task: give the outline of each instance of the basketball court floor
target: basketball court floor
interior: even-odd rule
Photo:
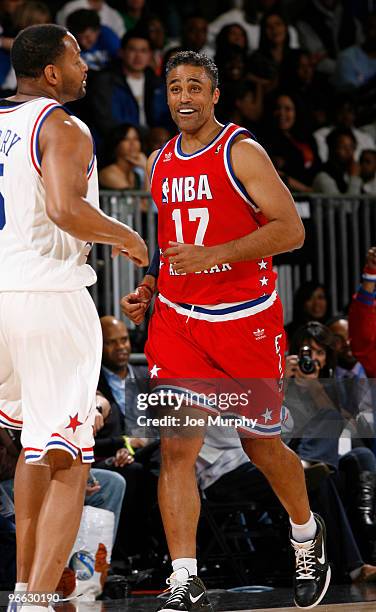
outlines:
[[[247,612],[297,612],[298,608],[293,605],[292,596],[292,590],[288,588],[277,588],[266,592],[241,593],[222,590],[209,590],[209,596],[215,612],[236,612],[240,611]],[[319,612],[376,612],[376,584],[371,584],[359,586],[352,585],[331,586],[322,603],[315,609]],[[56,612],[93,612],[154,612],[162,600],[153,597],[130,597],[126,599],[87,603],[82,602],[73,606],[55,606]]]

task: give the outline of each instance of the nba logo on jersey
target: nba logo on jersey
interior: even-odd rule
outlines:
[[[162,203],[168,203],[168,197],[169,189],[168,178],[164,178],[162,182]]]

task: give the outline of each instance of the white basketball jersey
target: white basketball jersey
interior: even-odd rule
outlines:
[[[51,221],[46,212],[44,182],[42,177],[38,141],[40,130],[48,115],[61,106],[56,100],[45,98],[39,98],[23,103],[15,103],[11,101],[0,101],[0,291],[68,291],[79,290],[96,282],[96,273],[85,261],[90,250],[90,244],[77,239],[60,229]],[[87,199],[94,207],[99,207],[98,183],[95,154],[88,168],[88,188]],[[76,117],[75,119],[83,130],[90,134],[88,127]]]

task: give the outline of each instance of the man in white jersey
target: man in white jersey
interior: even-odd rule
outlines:
[[[91,241],[113,245],[113,255],[123,254],[140,266],[148,262],[146,244],[135,231],[99,211],[96,166],[91,135],[86,125],[69,114],[61,105],[85,95],[87,67],[81,58],[77,42],[65,28],[54,25],[28,27],[17,36],[12,51],[12,61],[18,81],[17,95],[0,102],[0,425],[21,429],[23,450],[17,467],[15,485],[17,540],[17,591],[50,592],[56,588],[79,526],[89,465],[92,459],[95,395],[102,353],[101,330],[96,309],[85,287],[96,282],[95,272],[86,263]],[[37,599],[30,598],[27,602],[38,604]]]

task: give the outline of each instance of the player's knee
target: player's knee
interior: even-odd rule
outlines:
[[[261,469],[266,469],[270,466],[275,466],[282,449],[282,442],[280,438],[268,438],[270,439],[250,440],[243,440],[243,446],[245,451],[249,458],[255,466]]]
[[[197,449],[196,444],[190,444],[187,440],[177,439],[164,439],[161,445],[161,456],[163,468],[168,470],[179,469],[185,469],[189,470],[192,466],[194,466],[198,455],[199,449]]]
[[[50,450],[47,455],[52,474],[59,470],[63,470],[72,468],[73,462],[73,458],[68,452],[60,450]]]

